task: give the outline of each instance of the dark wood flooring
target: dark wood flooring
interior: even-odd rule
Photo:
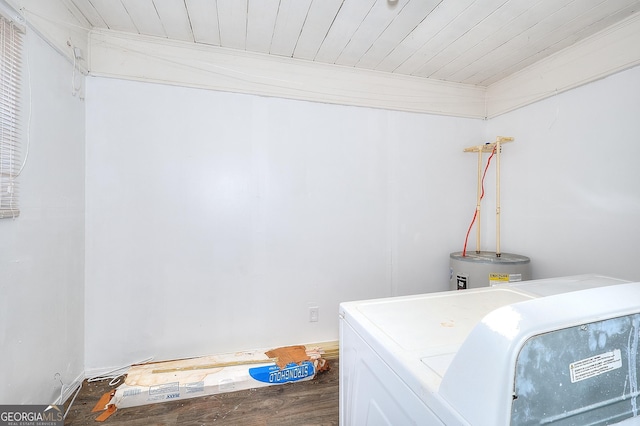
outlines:
[[[325,425],[338,425],[339,383],[339,359],[329,359],[330,370],[319,374],[311,381],[285,384],[169,402],[119,409],[102,424],[94,420],[101,413],[92,413],[91,410],[103,394],[113,388],[108,385],[108,381],[90,383],[84,382],[81,390],[70,409],[65,420],[65,425],[145,426],[164,425],[232,425],[263,426],[278,425],[282,426]]]

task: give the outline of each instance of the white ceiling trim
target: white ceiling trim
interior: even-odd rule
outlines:
[[[183,42],[100,29],[93,29],[89,35],[89,65],[90,75],[112,77],[226,91],[357,106],[475,118],[485,118],[485,98],[486,88],[482,87],[326,64],[269,55]]]
[[[543,59],[524,69],[489,86],[487,90],[487,117],[491,118],[554,95],[608,76],[640,64],[640,13],[636,13],[624,20],[572,46]]]
[[[82,71],[89,70],[91,74],[130,79],[321,102],[478,118],[493,117],[640,64],[640,12],[598,33],[485,88],[421,77],[412,77],[350,67],[314,63],[310,61],[257,54],[180,41],[173,42],[161,37],[145,37],[106,30],[95,30],[88,36],[87,23],[78,21],[72,12],[71,1],[6,0],[24,16],[28,25]],[[75,46],[81,49],[83,56],[74,62],[73,53]]]

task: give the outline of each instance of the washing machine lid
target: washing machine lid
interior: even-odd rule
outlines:
[[[522,292],[499,288],[486,288],[398,297],[341,303],[340,308],[340,315],[385,361],[411,387],[417,389],[426,389],[425,396],[436,391],[451,360],[472,329],[487,313],[502,306],[537,297]]]
[[[629,281],[600,275],[590,274],[573,276],[543,279],[519,282],[510,284],[510,288],[523,291],[527,293],[540,297],[569,292],[585,290],[585,289],[603,287],[631,282]]]
[[[411,364],[420,363],[420,368],[428,370],[425,374],[437,382],[442,379],[452,359],[473,328],[488,314],[498,308],[515,303],[550,295],[624,283],[629,281],[593,274],[528,281],[461,291],[450,291],[409,296],[375,299],[341,303],[340,308],[341,314],[348,323],[363,335],[370,336],[370,343],[381,353],[390,352],[391,356]]]
[[[465,418],[465,403],[472,412],[480,409],[481,416],[488,415],[482,409],[481,404],[493,405],[492,410],[496,410],[495,401],[487,402],[486,398],[503,399],[500,421],[493,415],[497,423],[485,423],[490,417],[477,417],[474,424],[502,424],[509,419],[514,382],[503,378],[498,388],[491,389],[491,393],[481,395],[484,402],[469,407],[465,399],[479,400],[478,395],[467,389],[460,400],[455,393],[468,384],[470,377],[495,382],[498,373],[505,376],[509,368],[505,361],[505,351],[513,357],[511,367],[514,368],[518,348],[495,345],[488,340],[483,342],[481,336],[498,332],[485,321],[495,312],[507,312],[514,307],[526,305],[554,295],[622,285],[627,281],[596,275],[581,275],[572,277],[531,281],[494,287],[342,303],[340,307],[341,318],[350,325],[395,372],[427,405],[436,410],[454,410]],[[579,303],[581,296],[575,296],[565,300],[561,311],[569,311],[572,303]],[[556,315],[547,311],[554,303],[550,301],[537,307],[546,315]],[[459,368],[470,358],[477,356],[484,361],[469,363],[466,368]],[[582,321],[589,322],[592,318],[585,311]],[[476,386],[476,391],[488,392],[481,386]],[[536,334],[536,330],[527,330],[532,336]],[[501,321],[514,321],[506,316]],[[447,381],[446,393],[441,389]],[[514,338],[523,336],[517,333]],[[461,374],[450,373],[455,370]],[[487,369],[487,365],[495,367]]]
[[[356,310],[364,319],[369,321],[377,327],[387,340],[392,341],[400,350],[427,355],[455,352],[474,326],[488,313],[500,307],[533,298],[534,296],[504,288],[495,288],[490,291],[470,291],[440,293],[422,297],[374,301],[358,304]]]

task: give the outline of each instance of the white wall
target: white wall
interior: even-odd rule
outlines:
[[[504,147],[503,164],[504,176],[502,190],[504,240],[506,244],[531,257],[534,277],[541,278],[594,272],[632,280],[640,280],[640,268],[637,261],[637,249],[640,238],[640,141],[640,66],[492,119],[488,123],[488,134],[508,134],[517,138],[514,143]]]
[[[60,396],[61,380],[66,386],[83,377],[84,364],[84,103],[71,94],[72,65],[28,29],[25,42],[30,72],[23,75],[26,95],[23,122],[25,134],[29,124],[28,115],[31,109],[30,138],[28,159],[19,180],[20,184],[21,215],[17,218],[0,220],[0,379],[0,404],[35,404],[52,403]],[[29,107],[28,85],[32,88]]]
[[[639,69],[635,68],[499,117],[485,121],[302,102],[101,78],[89,78],[87,110],[86,302],[86,366],[88,373],[153,357],[160,359],[337,339],[337,306],[340,301],[443,290],[448,286],[449,253],[460,249],[475,206],[476,159],[461,149],[503,135],[516,137],[515,143],[504,146],[502,158],[502,251],[531,256],[534,278],[597,272],[627,279],[640,279],[640,273],[633,261],[640,209],[638,159]],[[495,248],[494,168],[487,175],[487,197],[483,204],[483,250]],[[320,306],[320,323],[308,323],[308,305]]]
[[[475,170],[461,173],[455,165],[466,159],[462,147],[479,142],[485,125],[483,121],[260,97],[91,77],[87,89],[86,315],[86,371],[136,362],[149,356],[164,359],[289,344],[337,340],[337,303],[347,300],[442,290],[448,286],[448,254],[460,248],[473,202],[464,210],[458,208],[465,197],[452,196],[465,185],[465,178],[475,181]],[[320,322],[308,323],[308,305],[320,306]]]

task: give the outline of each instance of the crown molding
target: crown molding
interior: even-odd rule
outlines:
[[[88,30],[89,25],[70,0],[49,1],[33,0],[1,0],[20,13],[27,25],[82,71],[93,75],[242,93],[327,103],[484,119],[494,117],[640,64],[640,11],[598,33],[489,86],[484,87],[327,64],[185,42],[98,29]],[[80,48],[81,57],[73,58]]]
[[[336,104],[475,118],[485,118],[485,88],[475,86],[333,65],[191,43],[106,30],[93,29],[89,35],[89,75],[120,78],[216,90]]]
[[[636,13],[628,18],[546,58],[535,63],[519,72],[491,85],[487,89],[487,117],[491,118],[557,94],[603,78],[615,73],[640,65],[640,13]]]

